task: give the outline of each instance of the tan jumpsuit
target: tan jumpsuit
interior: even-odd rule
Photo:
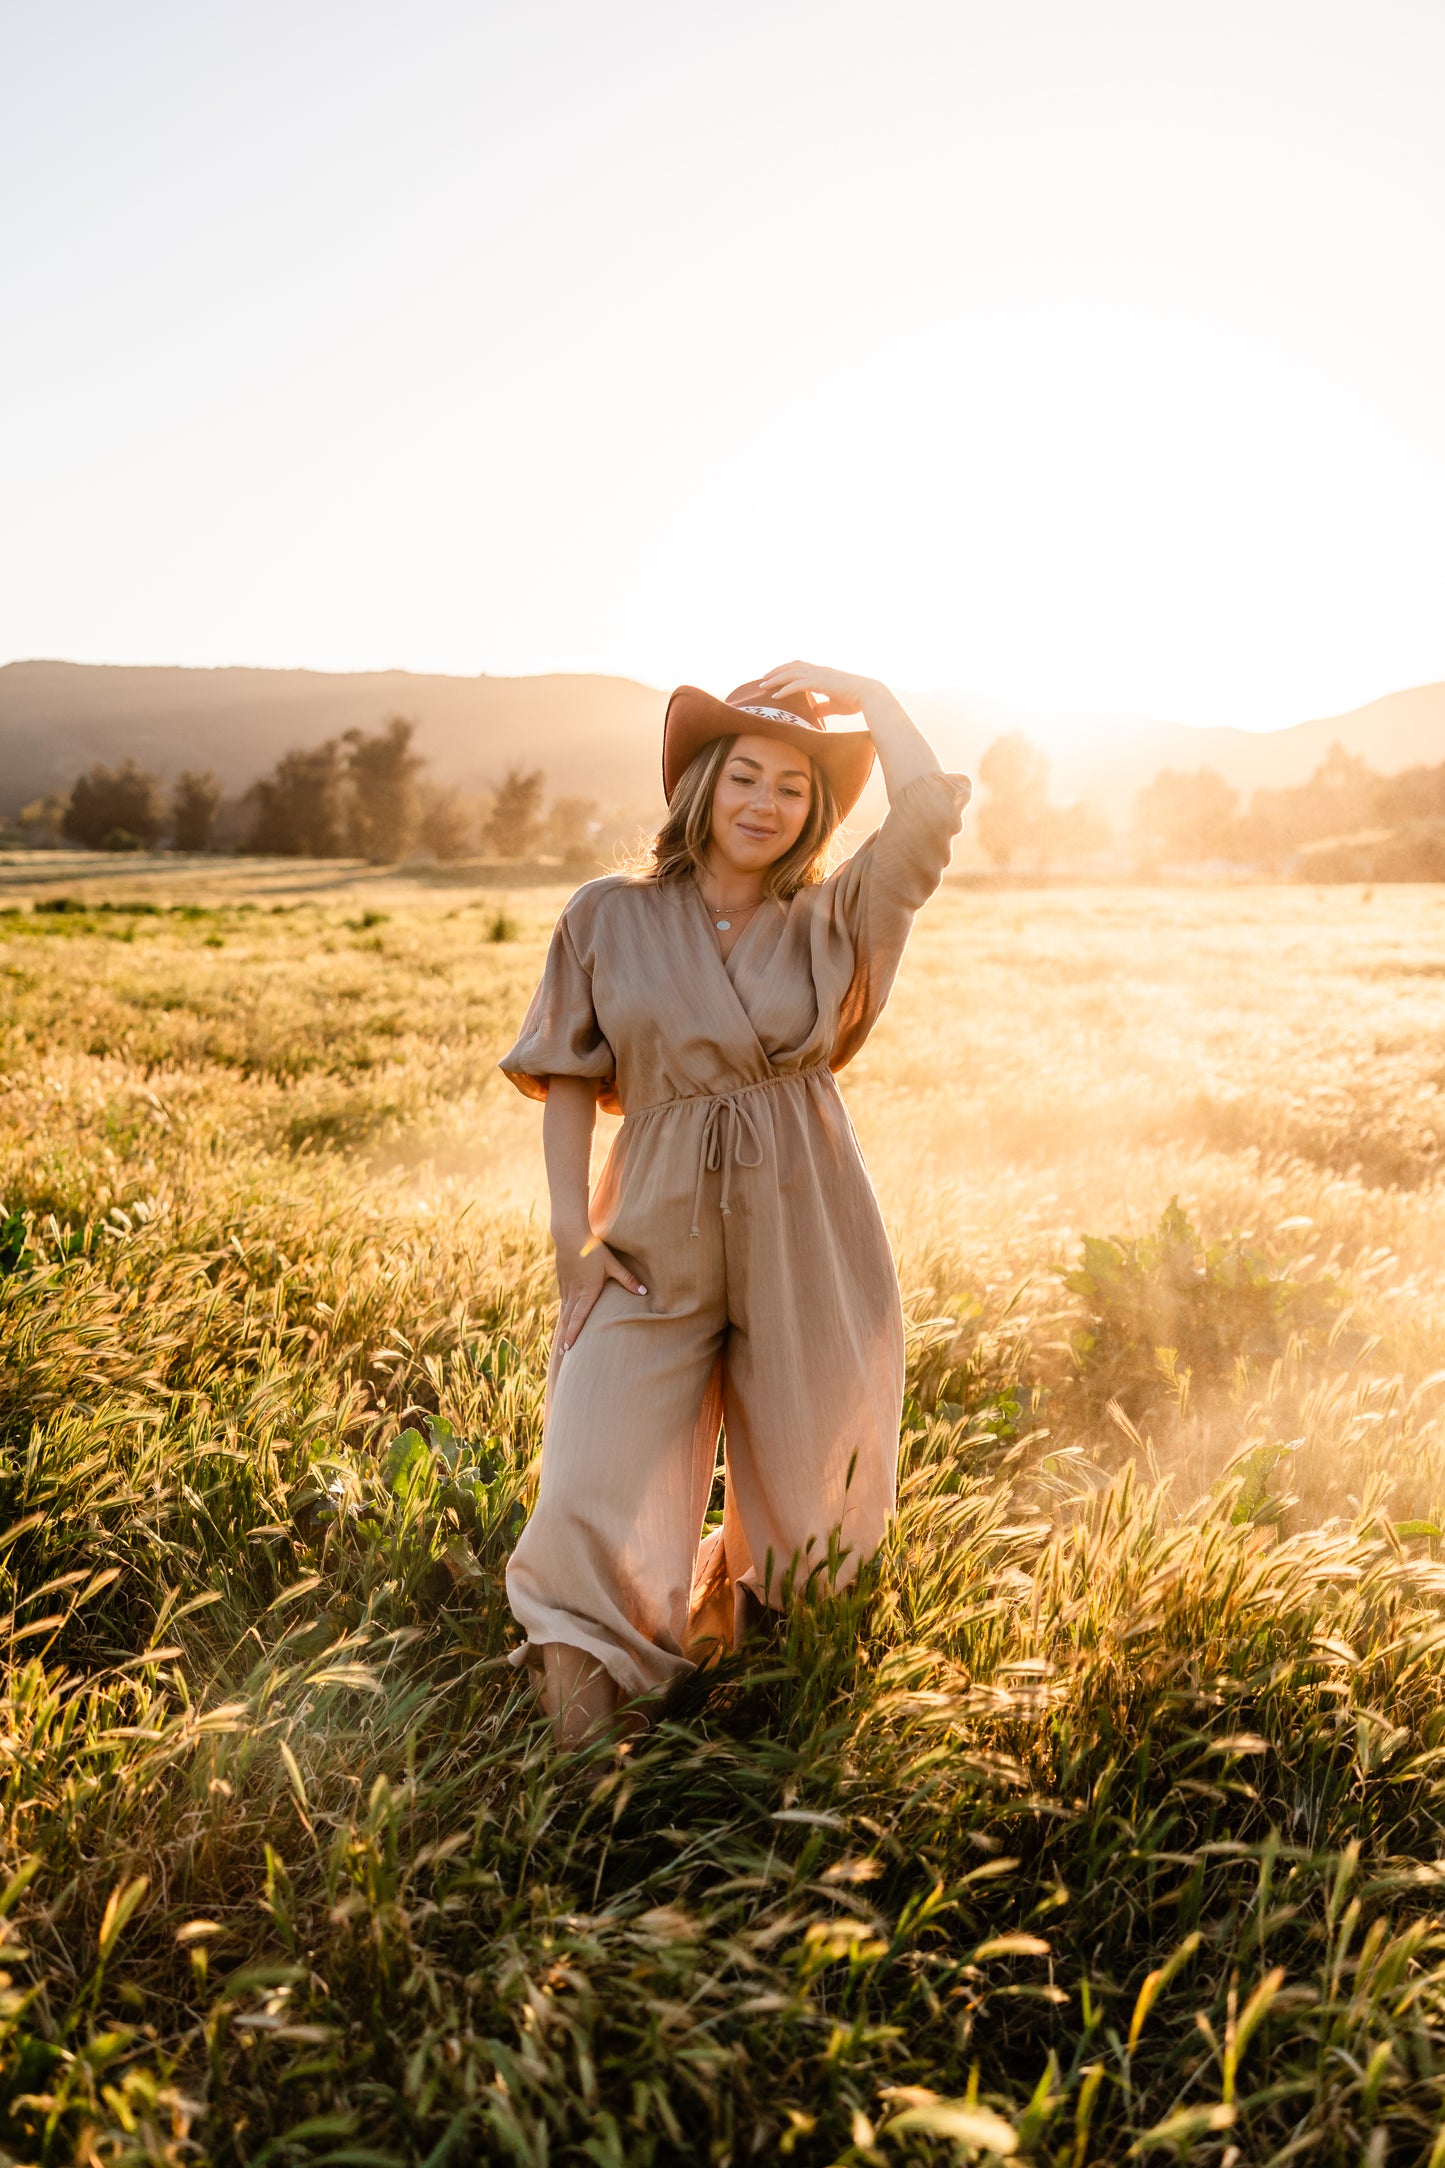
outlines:
[[[648,1288],[643,1298],[608,1280],[570,1353],[552,1355],[538,1501],[507,1570],[509,1601],[528,1638],[514,1660],[537,1663],[542,1645],[563,1642],[597,1657],[628,1697],[661,1687],[689,1670],[701,1618],[731,1634],[739,1589],[778,1603],[791,1567],[793,1587],[845,1584],[880,1544],[894,1499],[905,1348],[898,1286],[878,1205],[833,1074],[859,1050],[884,1006],[915,914],[942,877],[967,791],[957,778],[932,773],[904,787],[879,830],[827,882],[758,909],[724,963],[710,916],[692,880],[661,886],[617,876],[590,882],[565,907],[518,1041],[500,1065],[524,1093],[543,1099],[552,1075],[594,1080],[602,1107],[624,1115],[591,1204],[592,1227]],[[725,1427],[726,1501],[722,1527],[700,1544],[722,1422]]]

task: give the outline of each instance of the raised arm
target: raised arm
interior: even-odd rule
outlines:
[[[875,744],[890,803],[911,783],[922,776],[940,772],[940,764],[931,746],[887,686],[874,679],[795,661],[774,670],[758,681],[762,689],[776,696],[806,690],[814,696],[819,711],[826,716],[861,715]]]
[[[797,662],[778,668],[757,682],[774,698],[807,690],[823,717],[862,714],[882,766],[890,810],[879,829],[811,893],[811,909],[828,914],[834,934],[845,947],[851,973],[829,1062],[836,1071],[852,1058],[865,1041],[887,999],[915,914],[939,884],[972,789],[967,777],[945,773],[930,745],[889,689],[876,680]]]

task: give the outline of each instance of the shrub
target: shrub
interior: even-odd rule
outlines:
[[[1088,1316],[1070,1337],[1074,1359],[1096,1401],[1115,1400],[1136,1419],[1160,1401],[1221,1389],[1233,1376],[1279,1357],[1292,1337],[1322,1338],[1338,1314],[1338,1295],[1332,1281],[1299,1282],[1275,1266],[1238,1233],[1207,1246],[1175,1199],[1171,1200],[1154,1232],[1141,1238],[1085,1237],[1078,1266],[1063,1275],[1067,1289],[1082,1300]]]
[[[28,1244],[29,1224],[24,1214],[6,1210],[0,1205],[0,1276],[23,1272],[33,1262],[33,1254]]]

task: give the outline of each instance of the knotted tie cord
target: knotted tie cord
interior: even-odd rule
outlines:
[[[730,1183],[733,1166],[752,1168],[763,1165],[764,1153],[759,1130],[744,1100],[744,1092],[710,1098],[702,1129],[690,1235],[699,1237],[703,1191],[707,1173],[721,1168],[720,1210],[723,1217],[730,1215]],[[750,1141],[755,1157],[746,1156],[743,1149],[745,1134]]]

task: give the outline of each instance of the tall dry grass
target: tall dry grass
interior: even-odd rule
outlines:
[[[1445,1612],[1442,1608],[1441,900],[1431,891],[941,896],[921,923],[893,1006],[848,1087],[899,1246],[911,1333],[900,1516],[884,1553],[854,1590],[788,1609],[742,1655],[696,1681],[626,1757],[555,1758],[512,1670],[501,1573],[534,1477],[551,1289],[539,1223],[536,1117],[492,1073],[541,956],[549,899],[481,906],[17,913],[0,919],[0,1483],[0,1605],[10,1642],[0,1768],[0,2144],[13,2162],[900,2162],[1005,2156],[1074,2167],[1124,2160],[1445,2162]]]

